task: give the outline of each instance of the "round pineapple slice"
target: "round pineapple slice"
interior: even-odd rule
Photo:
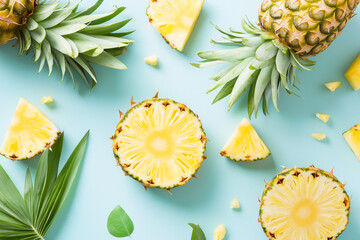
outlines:
[[[259,219],[266,234],[272,240],[318,240],[322,239],[326,240],[330,239],[335,240],[345,229],[348,223],[348,218],[350,210],[350,200],[343,186],[331,172],[327,172],[312,166],[304,168],[286,169],[275,177],[271,182],[267,184],[261,200],[260,215]]]
[[[244,118],[237,128],[236,130],[223,148],[220,153],[221,155],[229,158],[235,161],[251,161],[260,160],[268,157],[271,153],[265,144],[252,126],[248,120]]]
[[[42,112],[29,102],[22,98],[20,98],[19,102],[2,146],[0,153],[10,160],[24,160],[35,156],[43,152],[47,148],[51,148],[61,134],[59,130]]]
[[[173,48],[181,52],[182,52],[190,36],[201,11],[202,7],[204,3],[204,0],[150,0],[149,6],[147,10],[147,14],[149,18],[149,21],[152,25],[170,45]]]
[[[125,115],[121,113],[121,119],[117,126],[114,137],[113,146],[113,151],[118,162],[122,167],[124,171],[147,187],[156,187],[168,189],[184,184],[192,178],[200,166],[204,158],[205,147],[207,140],[198,116],[183,104],[167,99],[162,99],[154,98],[137,104],[132,101],[132,106]]]

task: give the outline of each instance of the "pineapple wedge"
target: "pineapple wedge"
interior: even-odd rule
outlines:
[[[269,150],[265,144],[252,126],[248,120],[244,118],[236,130],[223,148],[220,153],[221,155],[229,158],[236,161],[252,161],[259,160],[263,159],[267,157],[271,154]]]
[[[147,14],[149,18],[149,21],[154,28],[159,32],[166,42],[168,42],[172,48],[176,49],[181,52],[182,52],[191,34],[197,20],[200,14],[202,7],[204,3],[204,0],[150,0],[149,6],[147,10]]]
[[[152,55],[148,57],[147,57],[144,59],[146,63],[152,66],[156,66],[158,62],[158,57],[156,55]]]
[[[51,148],[61,134],[59,130],[42,112],[29,102],[22,98],[20,98],[19,102],[11,123],[0,151],[0,153],[10,160],[24,160],[35,156],[43,152],[47,148]]]
[[[343,134],[344,137],[351,150],[352,150],[360,162],[360,124],[357,124],[352,128],[344,133]]]
[[[312,137],[318,141],[322,141],[323,140],[327,137],[326,134],[318,133],[314,133],[313,132]]]
[[[219,225],[215,230],[214,233],[213,240],[223,240],[225,238],[226,234],[226,229],[224,224]]]
[[[338,82],[338,81],[336,82],[330,82],[325,84],[326,87],[332,92],[334,92],[339,86],[340,88],[341,82]]]
[[[325,123],[327,123],[330,117],[328,114],[318,113],[316,113],[316,117]]]
[[[355,91],[359,89],[360,87],[360,54],[352,64],[345,74],[345,76],[348,81],[352,87]]]
[[[52,96],[46,96],[42,98],[41,101],[42,104],[50,103],[54,101]]]

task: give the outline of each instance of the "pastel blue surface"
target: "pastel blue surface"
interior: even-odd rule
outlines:
[[[112,10],[114,4],[129,7],[118,19],[133,18],[126,28],[137,31],[130,37],[136,41],[120,59],[129,67],[126,71],[111,70],[101,67],[96,67],[100,82],[91,93],[79,77],[75,91],[69,76],[61,85],[56,72],[49,78],[46,71],[36,75],[38,66],[32,63],[31,56],[18,58],[16,49],[9,44],[0,48],[1,75],[0,82],[0,139],[4,138],[19,97],[24,97],[42,110],[65,134],[65,140],[62,164],[86,131],[91,129],[91,136],[86,156],[76,185],[46,236],[50,240],[91,239],[97,240],[114,239],[107,231],[106,224],[108,214],[118,203],[124,208],[133,220],[135,227],[132,240],[190,240],[191,230],[187,223],[200,223],[208,239],[212,239],[213,230],[220,224],[224,223],[228,231],[227,239],[267,239],[257,221],[260,197],[264,188],[264,180],[269,180],[282,170],[281,165],[288,167],[313,165],[330,171],[335,165],[335,175],[347,184],[346,189],[352,197],[352,207],[349,226],[339,239],[344,240],[358,239],[360,235],[360,164],[343,139],[342,133],[360,121],[360,92],[354,92],[343,76],[349,65],[360,52],[360,16],[356,16],[349,23],[345,30],[326,52],[315,58],[318,63],[314,71],[299,73],[302,99],[281,92],[280,114],[270,107],[270,117],[258,116],[252,123],[272,152],[268,159],[251,163],[236,163],[220,156],[219,151],[243,117],[247,117],[245,97],[227,113],[227,99],[211,106],[215,93],[205,95],[206,90],[214,83],[208,78],[217,71],[217,67],[199,70],[188,64],[198,59],[196,52],[216,48],[209,43],[211,38],[221,38],[210,23],[210,21],[224,28],[230,27],[239,28],[241,20],[246,16],[255,22],[261,0],[207,0],[190,40],[182,54],[170,48],[148,22],[145,12],[148,4],[148,0],[106,0],[99,12]],[[113,133],[119,119],[118,108],[124,111],[129,107],[131,94],[138,101],[151,97],[160,90],[160,97],[170,98],[186,104],[199,115],[209,139],[206,154],[208,158],[197,173],[198,179],[193,179],[186,185],[173,190],[173,196],[164,190],[149,189],[146,193],[141,185],[129,177],[125,177],[121,169],[116,167],[109,138]],[[34,172],[38,159],[21,162],[13,162],[1,157],[0,162],[18,187],[22,190],[26,169],[29,165]],[[153,54],[159,55],[159,68],[147,66],[143,58]],[[341,87],[332,94],[324,86],[325,82],[342,81]],[[40,99],[50,94],[56,100],[53,107],[40,104]],[[310,135],[314,132],[327,133],[328,139],[323,142],[317,142]],[[328,113],[331,117],[329,122],[324,124],[314,116],[318,112]],[[230,200],[238,198],[241,205],[241,211],[230,210]],[[80,5],[84,8],[96,0],[88,0]]]

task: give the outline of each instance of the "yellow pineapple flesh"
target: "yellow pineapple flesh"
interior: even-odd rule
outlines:
[[[344,133],[343,135],[346,141],[350,148],[353,152],[359,161],[360,161],[360,124],[357,124],[352,128]]]
[[[29,102],[22,98],[19,101],[19,102],[2,146],[0,153],[11,160],[24,160],[35,156],[43,152],[47,148],[51,148],[61,134],[61,133],[58,129],[42,112]]]
[[[360,87],[360,55],[359,55],[352,64],[345,74],[346,79],[347,79],[350,84],[355,91],[359,89]]]
[[[164,40],[168,42],[172,48],[176,49],[181,52],[182,52],[189,38],[197,20],[200,14],[202,7],[204,3],[204,0],[150,0],[150,4],[147,10],[147,14],[149,18],[151,25],[160,33]]]

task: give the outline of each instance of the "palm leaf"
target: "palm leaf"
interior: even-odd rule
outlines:
[[[52,149],[46,149],[42,155],[39,161],[34,183],[29,168],[26,173],[24,188],[24,195],[23,197],[0,164],[0,239],[7,240],[30,240],[43,239],[54,219],[64,202],[72,186],[79,169],[80,165],[85,154],[89,133],[87,132],[69,158],[58,175],[58,169],[63,143],[63,134],[61,135]]]

